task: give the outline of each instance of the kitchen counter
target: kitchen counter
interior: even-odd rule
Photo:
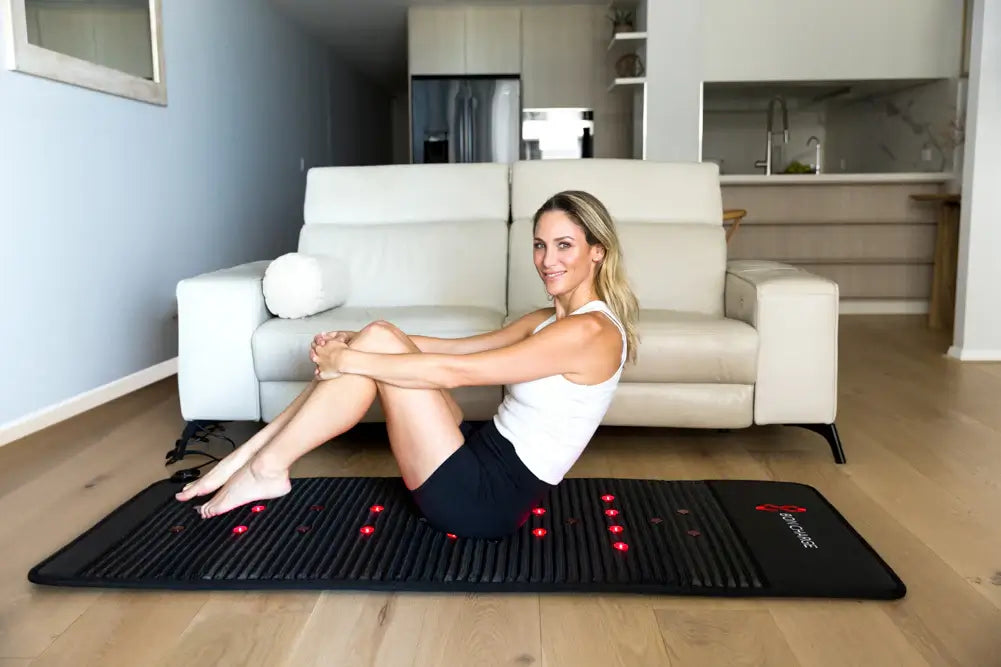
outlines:
[[[789,263],[837,282],[842,312],[927,313],[936,248],[938,208],[915,199],[947,194],[954,177],[951,173],[834,173],[815,175],[721,175],[722,208],[746,210],[747,214],[727,246],[730,259],[760,259]]]
[[[720,176],[720,185],[765,185],[810,184],[816,185],[831,184],[860,184],[875,183],[879,184],[912,183],[943,183],[954,179],[956,175],[951,172],[903,172],[901,173],[832,173],[810,174],[775,174],[768,176],[761,174],[724,174]]]

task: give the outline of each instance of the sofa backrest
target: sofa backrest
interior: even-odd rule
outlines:
[[[585,190],[600,199],[614,218],[623,248],[626,274],[642,308],[681,310],[722,315],[726,260],[725,230],[722,225],[722,201],[718,169],[714,163],[674,163],[619,159],[521,161],[512,165],[512,224],[510,228],[508,310],[513,316],[551,305],[532,261],[533,215],[548,198],[562,190]]]
[[[427,164],[313,168],[308,171],[304,208],[304,223],[299,236],[299,252],[337,256],[349,265],[350,285],[347,306],[474,305],[506,312],[506,285],[509,206],[509,172],[507,164],[484,163],[480,164]]]

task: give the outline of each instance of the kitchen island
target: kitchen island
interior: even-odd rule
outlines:
[[[728,245],[730,259],[766,259],[790,263],[838,282],[843,313],[927,313],[932,284],[938,214],[936,208],[915,200],[910,195],[946,193],[955,178],[953,173],[831,173],[827,174],[725,174],[720,176],[724,209],[745,209],[747,214]]]

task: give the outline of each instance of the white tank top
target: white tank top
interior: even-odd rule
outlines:
[[[569,314],[598,311],[605,313],[618,327],[622,336],[622,353],[619,366],[613,375],[601,383],[590,385],[577,384],[558,374],[530,381],[505,385],[505,396],[493,419],[498,431],[512,443],[519,457],[533,474],[541,480],[553,485],[558,484],[583,452],[606,413],[621,376],[627,355],[625,330],[608,306],[602,300],[593,300]],[[533,330],[533,334],[557,320],[554,314]]]

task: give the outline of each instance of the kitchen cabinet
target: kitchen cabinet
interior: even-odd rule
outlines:
[[[703,0],[701,4],[703,14],[702,59],[704,80],[708,82],[897,79],[931,79],[959,76],[961,61],[963,18],[963,3],[957,0],[882,0],[875,4],[866,0],[804,0],[794,3],[783,0]]]
[[[521,9],[485,6],[468,8],[465,12],[465,74],[518,74],[521,70]]]
[[[408,12],[408,55],[410,74],[415,75],[518,74],[520,70],[521,21],[519,8],[482,6],[478,7],[413,7]]]
[[[442,75],[462,74],[465,70],[465,10],[461,8],[439,7],[410,8],[408,15],[408,60],[411,74]]]
[[[523,6],[521,14],[522,28],[522,84],[523,106],[529,108],[568,107],[595,107],[594,71],[605,66],[596,59],[600,55],[593,46],[593,7],[586,5]]]

